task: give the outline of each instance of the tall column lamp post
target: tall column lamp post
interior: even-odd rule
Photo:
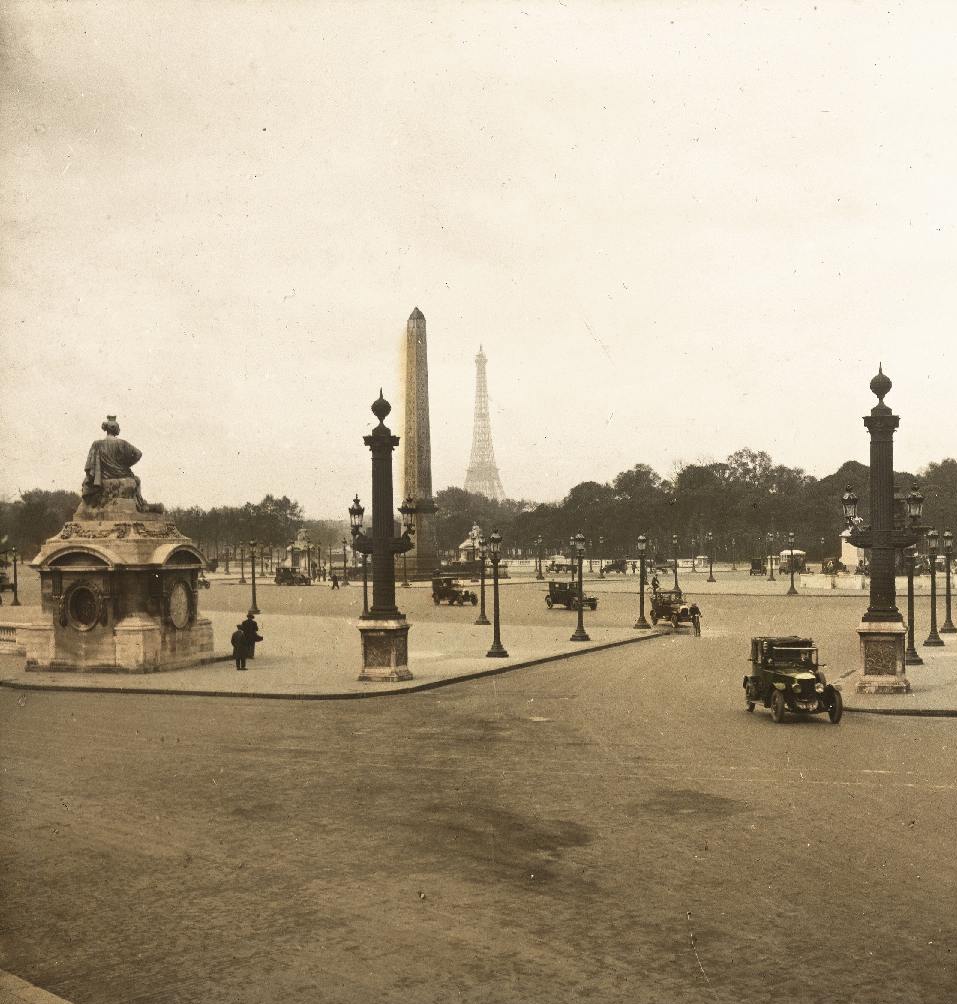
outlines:
[[[957,633],[957,629],[952,621],[952,600],[951,587],[953,552],[953,533],[948,530],[943,533],[945,564],[945,622],[940,628],[940,633]]]
[[[706,535],[706,542],[708,551],[709,567],[709,576],[706,581],[710,583],[716,582],[713,572],[714,548],[714,541],[712,532],[708,531]]]
[[[943,641],[939,636],[937,625],[937,596],[936,573],[936,560],[938,551],[939,535],[936,529],[932,529],[927,532],[927,537],[930,565],[930,629],[928,637],[923,643],[924,647],[937,647],[945,645]]]
[[[915,561],[917,550],[916,545],[910,545],[905,550],[905,554],[907,577],[907,637],[905,655],[905,665],[920,665],[924,662],[915,648],[915,620],[914,581]]]
[[[508,657],[508,652],[501,643],[500,628],[499,572],[499,564],[502,538],[498,530],[493,530],[488,541],[491,557],[493,580],[493,642],[485,656],[493,658],[503,658]]]
[[[486,615],[486,563],[488,542],[481,534],[478,539],[478,547],[479,559],[481,563],[480,578],[480,610],[474,625],[486,626],[490,623]]]
[[[794,582],[795,573],[794,544],[795,537],[794,533],[789,531],[788,535],[789,553],[789,563],[790,585],[786,595],[791,596],[795,596],[799,595]]]
[[[577,555],[578,586],[577,607],[578,621],[576,629],[569,640],[576,641],[589,641],[590,639],[584,628],[584,619],[583,615],[584,605],[583,578],[583,567],[585,547],[585,537],[580,531],[574,539],[576,545]]]
[[[640,535],[637,540],[636,546],[639,558],[640,577],[639,580],[639,616],[634,626],[636,629],[645,630],[650,629],[650,625],[645,617],[644,606],[644,597],[646,578],[646,568],[645,563],[648,544],[647,538],[643,535]]]

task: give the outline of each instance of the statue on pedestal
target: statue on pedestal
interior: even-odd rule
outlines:
[[[106,433],[106,437],[96,441],[91,445],[85,465],[85,477],[81,491],[83,501],[89,509],[100,509],[112,498],[134,498],[138,512],[161,513],[165,510],[161,504],[148,504],[140,492],[140,479],[130,470],[142,457],[141,451],[119,437],[120,428],[114,415],[109,415],[101,427]]]

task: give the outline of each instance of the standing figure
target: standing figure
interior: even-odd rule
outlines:
[[[253,612],[249,611],[246,618],[240,626],[245,636],[247,644],[247,657],[251,660],[255,658],[255,646],[257,641],[263,641],[262,636],[258,634],[259,628],[258,624],[254,618]]]
[[[701,636],[701,611],[696,602],[692,602],[689,608],[693,629],[694,636]]]
[[[247,644],[246,637],[242,624],[237,624],[237,629],[233,633],[231,637],[232,648],[237,670],[246,670]]]
[[[339,578],[336,572],[334,570],[331,576],[331,590],[339,590]]]

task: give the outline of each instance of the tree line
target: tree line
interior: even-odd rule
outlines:
[[[499,529],[507,552],[533,555],[539,535],[546,553],[567,551],[569,538],[581,531],[591,543],[589,552],[609,557],[633,557],[639,534],[649,539],[649,553],[667,557],[672,554],[672,536],[677,534],[681,556],[707,552],[706,534],[713,533],[713,550],[717,560],[745,559],[786,548],[788,532],[795,533],[795,546],[808,552],[812,559],[840,554],[839,535],[844,528],[841,500],[846,484],[853,485],[861,501],[861,512],[866,521],[869,468],[851,460],[829,476],[817,479],[798,468],[775,464],[767,453],[742,448],[720,463],[680,465],[668,480],[640,462],[608,482],[585,481],[573,487],[560,503],[537,503],[521,500],[496,501],[451,486],[437,493],[436,536],[440,551],[451,556],[466,539],[475,523],[487,533]],[[326,556],[351,540],[346,520],[306,520],[301,504],[287,497],[268,494],[259,502],[240,506],[172,508],[169,517],[211,557],[221,557],[225,550],[253,540],[281,549],[304,528]],[[0,501],[0,532],[28,558],[72,516],[80,500],[76,492],[35,489],[22,493],[16,501]],[[916,479],[925,498],[924,524],[957,531],[957,460],[949,458],[926,465]],[[894,476],[899,492],[908,492],[916,476],[902,471]]]

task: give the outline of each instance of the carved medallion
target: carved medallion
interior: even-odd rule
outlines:
[[[190,623],[192,607],[192,601],[191,592],[186,583],[180,580],[173,585],[168,598],[168,606],[169,618],[173,625],[179,630],[185,629]]]

